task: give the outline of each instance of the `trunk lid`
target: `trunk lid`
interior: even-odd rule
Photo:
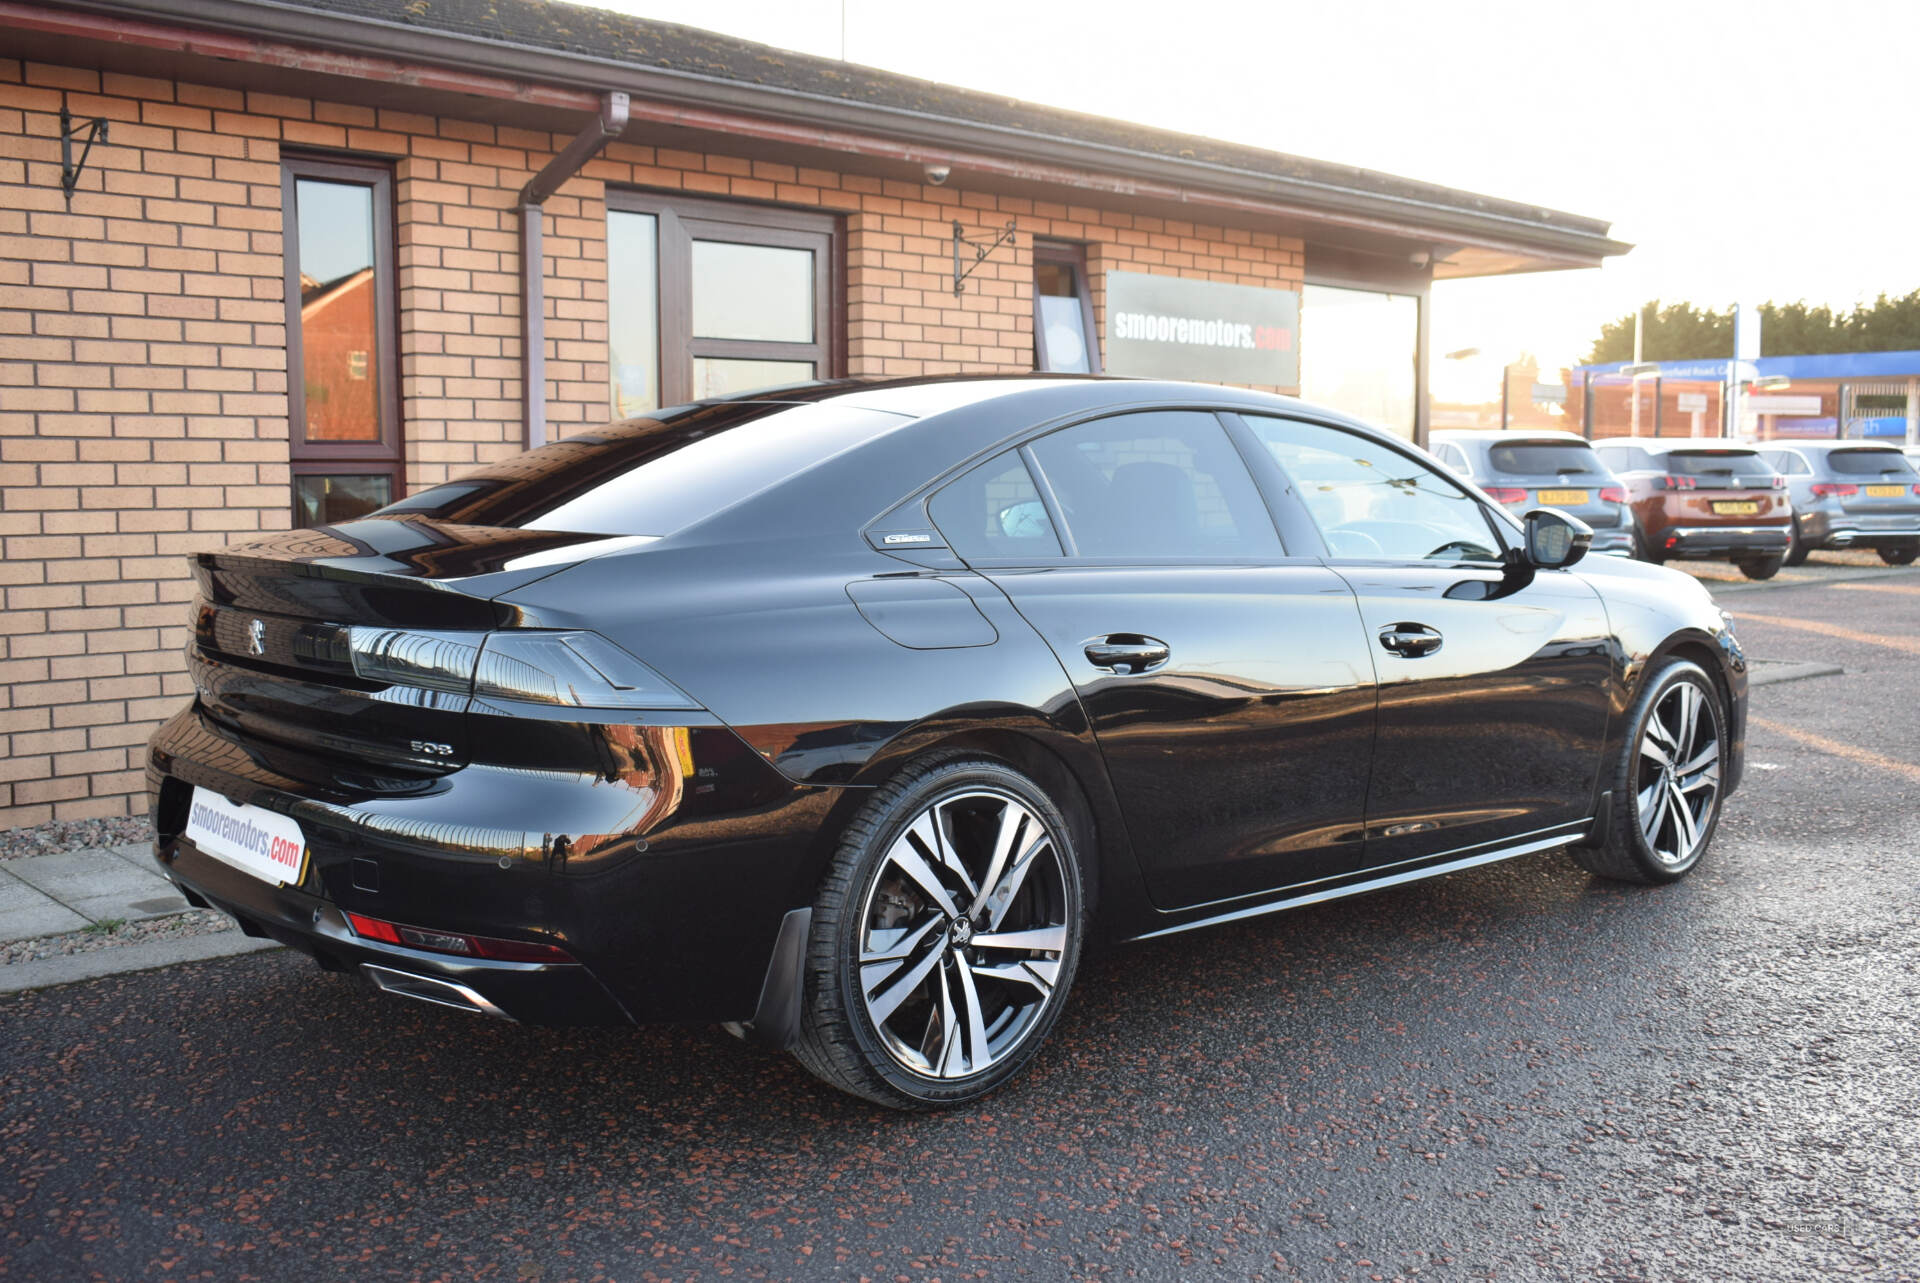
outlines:
[[[645,541],[636,538],[456,525],[415,516],[370,519],[273,536],[193,559],[199,594],[194,606],[187,661],[204,713],[242,738],[289,745],[347,762],[433,774],[464,766],[472,756],[465,692],[369,680],[356,671],[349,642],[356,628],[366,637],[382,630],[411,629],[477,639],[488,630],[517,623],[520,612],[493,599],[591,557]]]

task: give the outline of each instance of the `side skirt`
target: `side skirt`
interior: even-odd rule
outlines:
[[[1540,837],[1470,855],[1334,887],[1324,888],[1220,913],[1144,933],[1130,938],[1145,940],[1279,912],[1410,883],[1563,846],[1586,839],[1599,822],[1587,821]]]

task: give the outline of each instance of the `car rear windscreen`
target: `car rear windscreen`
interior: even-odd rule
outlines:
[[[629,420],[568,437],[400,501],[375,515],[411,513],[468,525],[615,535],[671,535],[905,422],[905,416],[842,405],[722,402],[663,413],[659,418]]]
[[[1827,457],[1832,472],[1838,475],[1859,476],[1890,476],[1905,479],[1917,476],[1911,464],[1901,452],[1891,449],[1846,449],[1831,451]]]
[[[1665,455],[1665,465],[1669,473],[1714,479],[1751,478],[1760,486],[1771,486],[1775,470],[1754,452],[1725,450],[1702,451],[1694,450],[1674,450]]]
[[[1489,449],[1489,463],[1494,472],[1509,475],[1550,477],[1573,474],[1589,474],[1603,471],[1603,466],[1590,446],[1568,442],[1521,442],[1496,444]]]

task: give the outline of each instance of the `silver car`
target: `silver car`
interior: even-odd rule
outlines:
[[[1799,565],[1815,549],[1872,548],[1888,565],[1908,565],[1920,557],[1920,474],[1911,458],[1897,446],[1845,440],[1762,444],[1756,447],[1769,464],[1786,477],[1796,517],[1786,565]]]
[[[1633,523],[1627,505],[1627,492],[1585,439],[1572,433],[1549,431],[1445,430],[1431,432],[1430,451],[1451,470],[1468,479],[1516,515],[1532,507],[1553,507],[1577,517],[1594,530],[1590,552],[1630,557],[1634,549]]]

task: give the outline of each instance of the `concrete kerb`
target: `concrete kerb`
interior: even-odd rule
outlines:
[[[41,989],[123,974],[283,947],[274,941],[252,938],[233,931],[208,935],[159,940],[75,954],[57,956],[0,967],[0,995]]]

